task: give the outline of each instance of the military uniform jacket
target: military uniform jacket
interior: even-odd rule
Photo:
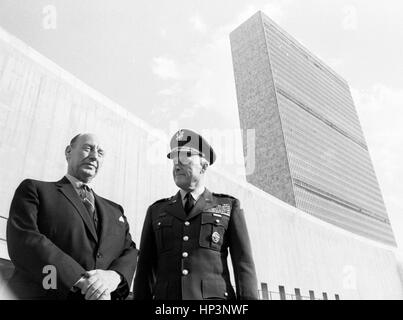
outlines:
[[[229,196],[211,193],[206,188],[187,217],[183,207],[180,193],[171,198],[158,201],[149,207],[145,219],[141,238],[139,258],[134,284],[134,299],[168,299],[181,300],[224,299],[257,299],[257,281],[248,234],[243,212],[240,208],[239,200]],[[233,265],[236,293],[231,284],[227,261],[228,253],[230,253]]]
[[[68,179],[65,177],[57,182],[46,182],[28,179],[23,181],[17,189],[12,201],[7,226],[7,239],[9,255],[15,267],[15,271],[9,282],[9,288],[18,299],[65,299],[70,293],[72,287],[85,271],[96,269],[111,270],[117,271],[126,281],[126,289],[123,298],[129,293],[129,288],[135,271],[138,251],[130,235],[128,223],[120,205],[94,194],[96,208],[99,219],[100,226],[98,234],[84,205]],[[57,288],[44,290],[42,283],[45,276],[43,269],[47,265],[54,266],[57,273]]]

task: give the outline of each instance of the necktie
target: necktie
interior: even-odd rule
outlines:
[[[189,192],[185,195],[186,203],[185,201],[185,206],[184,208],[187,215],[188,215],[194,206],[194,200],[190,192]]]
[[[95,200],[93,194],[91,190],[87,185],[83,184],[81,188],[80,196],[87,210],[90,215],[91,219],[94,223],[95,229],[97,230],[98,225],[98,221],[97,216],[95,210]]]

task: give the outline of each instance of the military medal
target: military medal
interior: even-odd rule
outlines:
[[[217,207],[210,208],[206,210],[205,211],[205,212],[209,212],[214,214],[223,215],[230,217],[231,210],[231,206],[228,204],[224,204],[220,205],[215,206]]]
[[[214,243],[218,243],[220,240],[220,234],[218,232],[214,232],[212,235],[212,240]]]

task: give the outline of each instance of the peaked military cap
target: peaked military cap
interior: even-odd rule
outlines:
[[[216,155],[213,149],[207,141],[200,135],[195,132],[188,129],[181,129],[174,134],[170,142],[170,146],[171,150],[166,156],[171,159],[171,158],[175,153],[186,152],[190,155],[193,154],[197,154],[204,158],[212,165],[216,159]]]

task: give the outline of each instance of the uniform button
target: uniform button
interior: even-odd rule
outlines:
[[[189,271],[187,269],[183,269],[185,270],[182,270],[182,274],[186,276],[187,274],[188,276]]]
[[[183,239],[183,241],[188,241],[189,239],[189,237],[188,236],[184,236]]]
[[[182,255],[182,257],[187,258],[188,257],[188,253],[187,252],[183,252]]]
[[[216,219],[215,222],[218,223],[221,221],[218,219]]]
[[[190,224],[189,220],[188,222],[187,220],[184,224],[186,225],[184,226],[189,226]]]
[[[226,293],[225,291],[224,296],[227,297],[228,295],[227,291]]]
[[[161,224],[161,222],[157,222],[159,223],[156,225],[160,226]]]

